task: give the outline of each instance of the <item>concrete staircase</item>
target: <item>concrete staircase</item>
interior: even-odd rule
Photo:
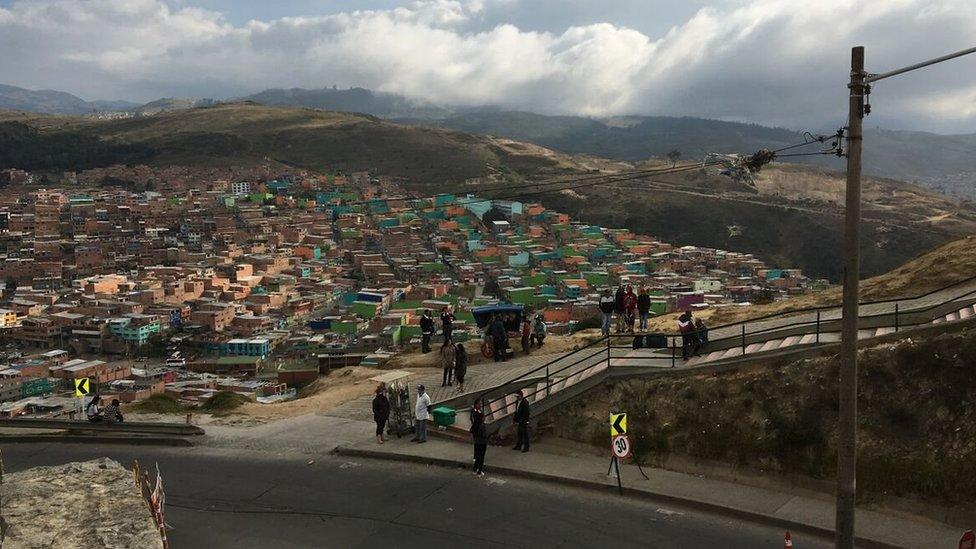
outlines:
[[[782,315],[779,325],[764,319],[762,329],[751,332],[741,323],[722,327],[723,336],[710,341],[703,354],[683,361],[680,357],[680,336],[669,336],[669,346],[664,349],[634,349],[620,344],[629,342],[632,336],[614,336],[606,337],[588,346],[559,357],[506,382],[488,389],[477,395],[467,395],[443,400],[435,404],[451,406],[459,411],[456,424],[438,434],[468,441],[468,411],[476,396],[482,396],[486,402],[486,424],[491,434],[508,427],[515,411],[517,391],[522,390],[532,406],[532,414],[536,415],[580,395],[602,383],[610,377],[630,377],[672,371],[685,371],[713,365],[745,363],[773,356],[786,356],[822,346],[835,345],[841,341],[839,315],[823,320],[818,310],[816,322],[795,320],[800,316]],[[976,320],[976,287],[962,296],[955,295],[944,302],[914,303],[910,300],[900,300],[892,311],[869,314],[859,317],[858,340],[865,340],[932,325]],[[900,304],[920,306],[899,309]]]

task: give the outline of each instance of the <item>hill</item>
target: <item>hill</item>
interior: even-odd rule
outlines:
[[[569,155],[529,143],[434,128],[399,125],[366,115],[302,108],[271,107],[244,102],[163,112],[152,116],[110,120],[0,112],[0,168],[13,167],[38,171],[82,170],[116,163],[221,167],[263,164],[320,171],[370,171],[403,178],[408,188],[421,195],[445,191],[477,191],[479,182],[503,180],[517,183],[559,175],[576,175],[664,165],[658,161],[636,165],[584,155]],[[802,268],[811,275],[839,279],[843,180],[838,174],[819,168],[775,163],[761,173],[755,189],[714,173],[689,172],[609,186],[594,186],[571,192],[551,192],[529,197],[584,221],[649,234],[667,241],[755,253],[773,265]],[[976,208],[912,185],[889,180],[867,179],[865,183],[864,273],[879,274],[928,249],[961,236],[976,233]],[[741,235],[730,234],[729,226],[740,227]]]
[[[136,104],[123,101],[86,101],[69,93],[53,90],[31,90],[14,86],[0,84],[0,109],[5,109],[52,114],[80,115],[96,111],[115,111],[128,109],[136,106]]]
[[[289,89],[270,89],[241,98],[270,106],[298,106],[357,113],[362,113],[385,118],[420,117],[426,119],[446,116],[454,112],[449,109],[418,101],[411,100],[400,95],[377,92],[362,88],[338,89],[334,88],[310,89],[293,88]]]

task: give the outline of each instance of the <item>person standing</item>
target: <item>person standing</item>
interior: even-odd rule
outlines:
[[[615,301],[609,289],[605,289],[599,301],[599,308],[602,317],[601,332],[603,336],[608,336],[610,333],[612,319]]]
[[[690,309],[687,309],[677,320],[678,329],[682,339],[682,356],[683,360],[689,360],[689,348],[694,346],[696,338],[694,332],[695,329],[694,320]]]
[[[483,404],[482,399],[477,399],[473,405],[471,410],[470,417],[471,426],[469,430],[472,435],[472,440],[474,447],[474,463],[473,470],[476,475],[480,476],[484,476],[484,462],[486,454],[488,439],[487,433],[484,421]]]
[[[495,362],[507,360],[507,331],[503,321],[500,316],[495,314],[489,326],[489,335],[492,340],[493,354]]]
[[[532,326],[529,318],[525,317],[523,320],[521,330],[521,344],[523,353],[527,355],[530,354]]]
[[[518,398],[516,406],[516,411],[513,417],[513,422],[516,426],[517,438],[516,446],[512,450],[520,450],[524,453],[529,451],[529,446],[528,425],[531,415],[530,405],[524,395],[524,391],[517,392]]]
[[[537,347],[541,349],[544,340],[547,334],[547,330],[543,315],[537,313],[533,327],[532,340],[533,343],[537,344]]]
[[[627,329],[629,333],[634,333],[634,323],[636,315],[638,299],[633,290],[632,286],[628,284],[624,297],[624,306]]]
[[[420,324],[422,335],[422,353],[428,353],[431,351],[430,342],[435,330],[434,323],[430,309],[424,311],[424,313],[420,320]]]
[[[442,331],[445,343],[449,341],[453,343],[453,339],[452,335],[453,331],[453,323],[456,319],[455,315],[451,311],[449,307],[445,306],[441,312]]]
[[[651,301],[646,287],[641,287],[637,300],[637,308],[639,316],[639,332],[646,332],[648,327],[648,320]]]
[[[443,371],[442,387],[447,386],[452,386],[452,381],[455,364],[455,347],[453,342],[449,339],[444,341],[440,349],[439,353]]]
[[[615,333],[619,333],[624,330],[625,322],[624,316],[625,314],[625,306],[624,301],[626,292],[622,284],[620,285],[617,290],[614,297],[614,313],[616,317],[615,329]]]
[[[375,392],[374,398],[372,402],[372,408],[374,420],[376,427],[376,437],[379,444],[384,444],[383,431],[390,414],[390,403],[386,393],[386,389],[385,384],[380,383]]]
[[[417,386],[417,396],[415,408],[415,438],[412,439],[413,442],[423,443],[427,442],[426,429],[427,425],[426,423],[430,416],[429,411],[431,404],[431,400],[425,390],[425,386],[421,384]]]
[[[455,355],[455,366],[454,375],[458,385],[457,393],[459,394],[464,392],[464,380],[466,376],[467,362],[467,354],[462,344],[458,343],[456,346]]]

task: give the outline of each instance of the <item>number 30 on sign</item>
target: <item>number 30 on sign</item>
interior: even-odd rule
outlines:
[[[630,437],[627,435],[618,435],[612,438],[611,446],[612,452],[615,457],[619,459],[624,459],[629,458],[632,454],[632,445]]]

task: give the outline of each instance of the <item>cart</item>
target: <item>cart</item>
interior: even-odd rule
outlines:
[[[482,355],[486,358],[492,358],[495,352],[491,339],[487,334],[487,329],[494,315],[501,316],[508,334],[508,338],[517,337],[520,332],[522,323],[525,313],[524,305],[502,303],[473,308],[472,313],[479,329],[485,330],[481,347]]]
[[[390,405],[390,412],[387,424],[387,433],[399,437],[413,432],[413,416],[408,385],[406,381],[412,372],[395,370],[369,378],[373,382],[385,384]]]

